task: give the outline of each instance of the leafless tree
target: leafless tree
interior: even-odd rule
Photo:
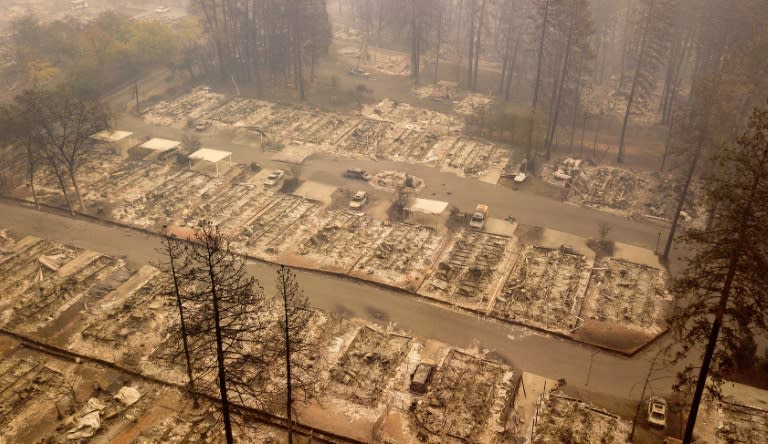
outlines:
[[[310,325],[313,312],[306,297],[299,285],[295,273],[289,268],[282,266],[277,270],[276,285],[277,296],[281,303],[281,315],[280,326],[283,334],[281,341],[276,341],[284,362],[286,396],[285,401],[285,410],[288,421],[288,442],[292,444],[295,411],[294,400],[301,396],[305,401],[314,396],[316,392],[317,371],[311,362],[310,355],[312,351],[310,339]]]
[[[111,126],[108,112],[91,91],[72,84],[65,84],[51,90],[32,92],[23,96],[28,110],[33,113],[30,127],[38,144],[44,160],[52,168],[58,179],[71,213],[75,213],[63,179],[67,176],[74,189],[81,211],[86,210],[77,179],[78,172],[95,145],[94,134],[107,129]]]
[[[189,264],[185,262],[188,258],[185,253],[185,247],[182,241],[169,232],[168,228],[164,226],[161,232],[161,247],[158,252],[167,258],[167,262],[159,264],[161,271],[169,277],[170,287],[168,293],[172,296],[178,310],[179,318],[179,333],[181,337],[188,380],[188,391],[194,402],[194,406],[198,408],[198,398],[195,389],[192,360],[191,360],[189,340],[190,326],[185,318],[184,303],[187,298],[181,296],[185,285],[183,273],[189,268]]]
[[[24,149],[27,167],[27,179],[29,183],[35,205],[38,210],[40,207],[34,180],[37,167],[41,160],[39,145],[36,140],[32,125],[31,110],[26,108],[28,101],[25,96],[31,94],[31,92],[26,92],[21,95],[16,97],[13,103],[0,108],[0,135],[3,139],[3,143],[14,145],[16,149]]]
[[[218,228],[205,221],[196,230],[193,241],[185,244],[185,268],[182,272],[189,285],[187,301],[184,305],[189,308],[186,315],[191,360],[197,386],[208,392],[218,392],[227,443],[233,442],[233,412],[238,405],[262,407],[266,404],[266,383],[268,376],[264,370],[270,357],[264,345],[269,323],[263,290],[256,279],[246,274],[244,259],[231,250],[229,241]]]

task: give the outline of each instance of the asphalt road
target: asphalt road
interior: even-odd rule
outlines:
[[[301,179],[322,182],[337,186],[356,187],[371,190],[359,181],[350,181],[342,176],[346,169],[359,167],[374,172],[385,170],[400,170],[425,180],[426,188],[419,192],[419,197],[448,201],[463,211],[470,212],[481,201],[490,207],[491,216],[503,219],[512,215],[520,223],[547,227],[585,237],[597,237],[599,224],[606,223],[611,227],[610,237],[619,241],[651,249],[655,248],[658,240],[663,247],[669,227],[665,224],[635,220],[590,208],[578,206],[545,196],[533,191],[534,184],[524,183],[518,191],[508,186],[488,184],[475,179],[460,177],[429,166],[393,161],[339,157],[320,155],[299,167]],[[194,133],[200,137],[203,147],[232,151],[234,161],[243,163],[258,162],[262,167],[288,169],[293,165],[270,160],[274,152],[264,152],[259,148],[236,143],[230,131],[208,131],[201,133],[192,132],[166,127],[157,127],[145,124],[141,119],[123,114],[116,124],[117,129],[133,131],[138,136],[162,137],[180,140],[184,134]]]
[[[504,360],[522,369],[556,379],[564,378],[568,384],[593,393],[595,401],[610,407],[638,397],[652,357],[663,344],[664,338],[632,358],[625,357],[550,335],[485,319],[424,300],[407,294],[358,281],[317,272],[299,271],[299,281],[314,306],[320,309],[387,325],[391,322],[416,336],[435,339],[460,347],[467,347],[476,344],[492,351],[494,357]],[[124,258],[133,268],[159,259],[155,250],[159,244],[157,238],[135,230],[38,211],[33,208],[0,200],[0,227],[11,228],[16,232],[68,243]],[[260,263],[249,263],[248,269],[268,291],[272,288],[275,265]],[[650,392],[666,393],[671,383],[670,371],[656,371]]]

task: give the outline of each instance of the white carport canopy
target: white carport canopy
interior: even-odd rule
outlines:
[[[163,152],[179,147],[181,144],[181,142],[167,139],[157,138],[153,138],[138,147],[154,151]]]
[[[129,131],[111,130],[104,130],[92,135],[91,138],[102,142],[111,143],[115,143],[120,141],[126,138],[131,136],[133,133]]]
[[[448,202],[421,198],[415,198],[409,209],[409,210],[413,212],[419,212],[427,214],[432,214],[437,215],[442,213],[447,207],[449,203]]]
[[[232,153],[227,151],[217,150],[205,148],[201,148],[201,149],[189,155],[190,163],[190,169],[191,167],[191,160],[201,160],[213,163],[216,168],[217,177],[219,173],[218,162],[225,159],[229,160],[230,167],[232,163],[231,157]]]

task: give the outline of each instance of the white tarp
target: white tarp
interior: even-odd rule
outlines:
[[[410,211],[415,212],[419,212],[429,214],[441,214],[448,207],[448,202],[428,199],[416,198],[413,202],[409,209]]]
[[[106,408],[104,404],[96,398],[90,398],[77,414],[72,417],[74,427],[66,432],[66,436],[67,440],[79,440],[93,436],[97,432],[101,425],[100,418],[100,412]]]
[[[204,160],[209,162],[214,163],[218,162],[231,156],[232,152],[211,149],[205,148],[201,148],[201,149],[193,153],[189,157],[190,159],[199,160]]]
[[[141,145],[139,147],[155,151],[167,151],[176,148],[180,146],[181,142],[167,139],[157,138],[153,138]]]
[[[138,389],[134,387],[128,386],[123,386],[114,397],[118,401],[127,406],[131,405],[138,401],[142,396]]]

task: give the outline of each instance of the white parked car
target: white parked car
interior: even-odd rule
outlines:
[[[367,193],[363,191],[358,191],[353,197],[350,202],[349,205],[350,208],[355,210],[360,209],[364,206],[367,201]]]
[[[163,14],[168,12],[169,11],[169,7],[165,6],[160,6],[154,10],[158,14]]]
[[[479,230],[483,228],[487,218],[489,209],[487,205],[482,204],[478,204],[476,208],[474,213],[473,213],[469,222],[470,227]]]
[[[282,170],[273,170],[267,178],[264,183],[264,186],[269,188],[274,186],[282,179],[284,175],[284,171]]]
[[[648,420],[649,424],[666,429],[667,401],[660,397],[651,397],[648,401]]]

